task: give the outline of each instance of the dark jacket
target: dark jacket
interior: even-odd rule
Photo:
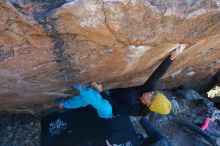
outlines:
[[[143,105],[139,99],[139,97],[141,97],[143,93],[148,92],[150,92],[156,90],[155,87],[155,86],[157,82],[160,78],[166,71],[169,67],[171,65],[172,61],[169,55],[169,57],[166,58],[154,72],[146,82],[142,85],[133,87],[123,88],[119,88],[113,89],[106,91],[101,92],[101,95],[108,100],[111,104],[113,108],[113,111],[114,115],[118,115],[118,114],[122,115],[139,116],[145,115],[148,113],[148,109]]]

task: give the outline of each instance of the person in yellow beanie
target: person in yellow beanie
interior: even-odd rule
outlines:
[[[181,54],[184,48],[181,46],[171,53],[171,55],[166,58],[159,66],[146,82],[142,85],[134,87],[123,88],[119,88],[103,91],[103,88],[101,84],[96,82],[92,82],[91,84],[93,88],[97,90],[102,96],[104,98],[108,100],[112,106],[114,116],[115,115],[121,115],[138,116],[142,116],[146,115],[150,111],[159,113],[164,115],[170,113],[171,109],[172,108],[171,103],[165,95],[155,89],[155,85],[160,78],[166,71],[169,67],[175,58]]]
[[[155,112],[162,114],[166,114],[170,113],[172,107],[171,103],[166,97],[166,96],[159,92],[158,91],[154,97],[153,95],[153,100],[151,104],[149,106],[149,110]]]

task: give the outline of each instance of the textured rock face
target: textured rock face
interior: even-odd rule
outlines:
[[[106,88],[121,87],[136,85],[143,83],[170,52],[176,48],[181,47],[185,48],[184,53],[176,60],[157,86],[167,88],[176,87],[180,85],[198,88],[207,81],[209,76],[220,68],[220,0],[214,0],[105,0],[6,0],[2,0],[0,4],[0,103],[0,110],[14,110],[21,111],[38,112],[48,107],[50,101],[59,96],[68,87],[72,84],[87,82],[96,80],[104,83]]]

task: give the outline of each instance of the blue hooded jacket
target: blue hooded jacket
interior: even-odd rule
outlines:
[[[101,95],[95,90],[91,88],[81,88],[80,84],[72,87],[80,91],[80,95],[74,96],[69,99],[65,101],[64,102],[64,108],[71,109],[83,107],[90,105],[94,107],[97,111],[99,116],[102,118],[112,118],[112,107],[110,103],[107,100],[103,99]]]

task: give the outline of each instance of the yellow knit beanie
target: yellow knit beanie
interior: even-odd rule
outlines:
[[[154,99],[152,103],[149,107],[149,110],[155,112],[162,114],[169,114],[172,107],[171,103],[170,102],[166,97],[166,96],[159,92],[158,91],[154,97]]]

